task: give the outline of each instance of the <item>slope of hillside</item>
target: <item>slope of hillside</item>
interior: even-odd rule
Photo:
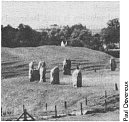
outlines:
[[[117,83],[119,88],[119,67],[115,72],[111,72],[109,68],[109,61],[110,55],[101,52],[88,49],[84,48],[78,48],[51,46],[44,46],[40,47],[36,47],[16,48],[2,48],[1,52],[2,62],[1,60],[2,69],[1,92],[1,99],[3,111],[7,110],[13,111],[13,114],[19,116],[22,112],[22,105],[24,104],[30,114],[37,116],[36,120],[42,120],[42,115],[46,115],[45,104],[48,103],[48,108],[47,115],[54,115],[54,108],[57,104],[58,113],[64,113],[64,101],[67,101],[68,109],[69,113],[76,109],[76,111],[80,110],[80,102],[82,102],[84,107],[82,108],[88,110],[92,110],[92,113],[88,115],[67,117],[56,119],[53,120],[115,120],[119,120],[118,115],[119,117],[119,91],[114,91],[114,83]],[[66,57],[72,59],[72,72],[74,68],[75,70],[76,64],[80,64],[82,70],[83,78],[83,87],[77,88],[72,87],[71,76],[64,76],[62,73],[62,62]],[[36,67],[39,61],[42,60],[46,61],[47,67],[47,82],[39,84],[38,81],[34,82],[29,82],[28,75],[28,63],[33,60],[36,62],[34,67]],[[51,85],[49,82],[49,73],[50,69],[57,65],[58,65],[60,69],[60,79],[61,85]],[[102,111],[103,111],[104,105],[104,96],[105,90],[107,91],[108,101],[108,106],[109,110],[104,115]],[[86,96],[88,99],[88,106],[85,105],[85,100]],[[107,117],[114,113],[114,116],[111,118]],[[96,113],[96,109],[101,109],[100,111]],[[96,68],[98,72],[94,72],[94,68]]]
[[[104,53],[97,51],[91,50],[86,48],[70,47],[65,47],[65,48],[57,46],[44,46],[40,47],[34,47],[16,48],[2,48],[1,52],[2,66],[2,77],[5,78],[13,77],[18,76],[27,76],[28,74],[28,66],[29,62],[33,61],[37,62],[35,63],[35,67],[41,59],[41,61],[43,60],[46,62],[47,66],[47,71],[49,72],[51,68],[52,68],[57,65],[59,65],[61,70],[62,60],[63,62],[64,58],[70,58],[72,61],[72,69],[76,68],[75,67],[75,65],[80,64],[82,68],[86,69],[91,64],[100,65],[108,63],[110,56]]]

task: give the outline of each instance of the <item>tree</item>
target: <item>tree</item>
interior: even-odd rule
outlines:
[[[47,31],[43,30],[41,33],[41,38],[39,46],[40,45],[44,45],[48,44],[48,35]]]
[[[80,31],[79,38],[81,40],[84,42],[85,46],[90,46],[92,37],[92,34],[90,30],[85,28],[85,29]]]
[[[48,44],[53,45],[60,45],[61,42],[59,32],[60,32],[60,28],[52,28],[48,33]]]
[[[74,47],[84,47],[84,45],[83,41],[77,38],[73,38],[75,39],[70,39],[70,45]]]
[[[95,50],[102,50],[102,46],[101,35],[97,33],[98,34],[93,35],[92,37],[91,48]]]
[[[69,26],[67,25],[68,26],[63,26],[63,27],[60,31],[59,33],[60,39],[64,41],[69,39],[71,35]]]
[[[74,41],[74,47],[75,45],[78,46],[82,46],[82,45],[86,47],[90,47],[90,45],[92,37],[91,31],[81,24],[75,24],[77,25],[73,25],[70,29],[71,34],[70,39],[72,46]],[[78,39],[78,43],[77,41]],[[75,44],[76,43],[78,44]]]
[[[117,18],[115,19],[109,20],[107,24],[108,27],[107,28],[103,28],[101,31],[101,35],[103,40],[103,43],[107,45],[112,45],[116,43],[119,43],[120,41],[120,26],[119,19]]]
[[[15,47],[16,45],[14,38],[15,40],[15,36],[18,30],[9,25],[8,25],[4,27],[2,25],[1,28],[1,34],[2,38],[1,36],[1,42],[2,46],[9,47]]]
[[[29,26],[27,25],[19,24],[18,28],[18,32],[17,32],[15,40],[18,44],[18,46],[38,46],[41,39],[41,37],[40,33],[39,33],[34,30]]]

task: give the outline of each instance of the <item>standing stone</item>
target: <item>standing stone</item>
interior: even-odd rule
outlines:
[[[50,72],[50,83],[53,84],[59,84],[60,83],[59,78],[59,67],[57,66],[53,68]]]
[[[34,62],[30,62],[29,65],[29,78],[30,82],[33,81],[33,74],[34,66]]]
[[[40,65],[39,67],[38,65],[40,77],[40,82],[39,80],[40,84],[42,82],[46,82],[46,63],[44,62],[43,61]]]
[[[71,74],[71,60],[69,58],[67,61],[68,69],[68,71],[67,71],[70,76]]]
[[[30,82],[34,81],[33,78],[33,69],[29,69],[29,80]]]
[[[66,75],[71,75],[71,60],[69,59],[64,59],[63,64],[63,74]]]
[[[72,78],[73,86],[76,87],[82,87],[82,75],[81,70],[77,67],[76,71],[75,69],[74,72],[72,74]]]
[[[111,71],[115,71],[116,67],[116,63],[115,59],[110,59]]]
[[[34,69],[34,62],[33,61],[29,63],[29,69]]]
[[[38,80],[39,81],[40,79],[40,75],[39,70],[35,69],[32,71],[32,78],[33,80],[31,81],[37,81]]]
[[[37,69],[39,70],[43,63],[42,61],[39,61]]]
[[[34,62],[30,62],[29,65],[29,78],[30,82],[37,80],[41,79],[40,78],[39,70],[35,69],[34,68]]]
[[[64,59],[63,64],[63,73],[65,76],[66,72],[67,62],[67,59]]]

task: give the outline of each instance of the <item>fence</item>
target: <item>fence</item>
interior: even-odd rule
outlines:
[[[22,114],[14,115],[14,113],[10,111],[4,111],[1,106],[1,120],[12,120],[17,121],[22,120],[26,121],[27,120],[45,120],[57,118],[62,117],[70,116],[83,115],[95,113],[104,113],[108,111],[112,111],[118,109],[119,109],[119,97],[118,88],[116,83],[115,82],[115,86],[114,90],[115,90],[117,94],[115,95],[108,95],[107,91],[104,91],[104,95],[103,96],[99,96],[97,102],[94,104],[90,104],[95,100],[94,96],[93,98],[88,97],[88,96],[83,99],[83,100],[79,102],[80,104],[80,108],[78,108],[75,110],[73,110],[69,109],[68,102],[66,101],[64,101],[64,105],[63,110],[59,110],[58,107],[58,105],[53,105],[54,107],[53,111],[50,111],[53,113],[50,113],[48,106],[48,103],[46,103],[44,107],[45,109],[46,115],[37,115],[33,113],[29,114],[29,113],[23,104],[23,112]],[[118,105],[114,105],[117,104],[118,104]]]

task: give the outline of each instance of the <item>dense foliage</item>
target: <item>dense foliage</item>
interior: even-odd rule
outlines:
[[[23,47],[28,46],[26,47],[33,46],[52,45],[60,45],[62,41],[65,42],[67,41],[69,46],[82,47],[86,47],[97,50],[102,50],[104,44],[107,46],[113,47],[115,44],[120,42],[120,27],[119,20],[116,18],[117,19],[109,20],[107,24],[107,28],[103,28],[99,34],[97,33],[93,35],[91,31],[87,27],[82,25],[83,24],[76,24],[72,26],[71,27],[67,25],[68,26],[59,27],[58,25],[54,24],[55,25],[48,27],[50,28],[41,29],[43,30],[39,32],[33,29],[29,26],[28,25],[20,24],[19,25],[17,28],[13,28],[13,27],[9,25],[5,26],[6,27],[1,26],[1,38],[2,36],[1,42],[3,43],[1,43],[3,47]]]
[[[101,36],[103,40],[103,43],[107,45],[108,48],[116,48],[115,45],[116,43],[120,43],[120,25],[119,20],[117,17],[116,19],[110,20],[109,20],[107,24],[109,26],[107,28],[103,28],[101,31]]]

